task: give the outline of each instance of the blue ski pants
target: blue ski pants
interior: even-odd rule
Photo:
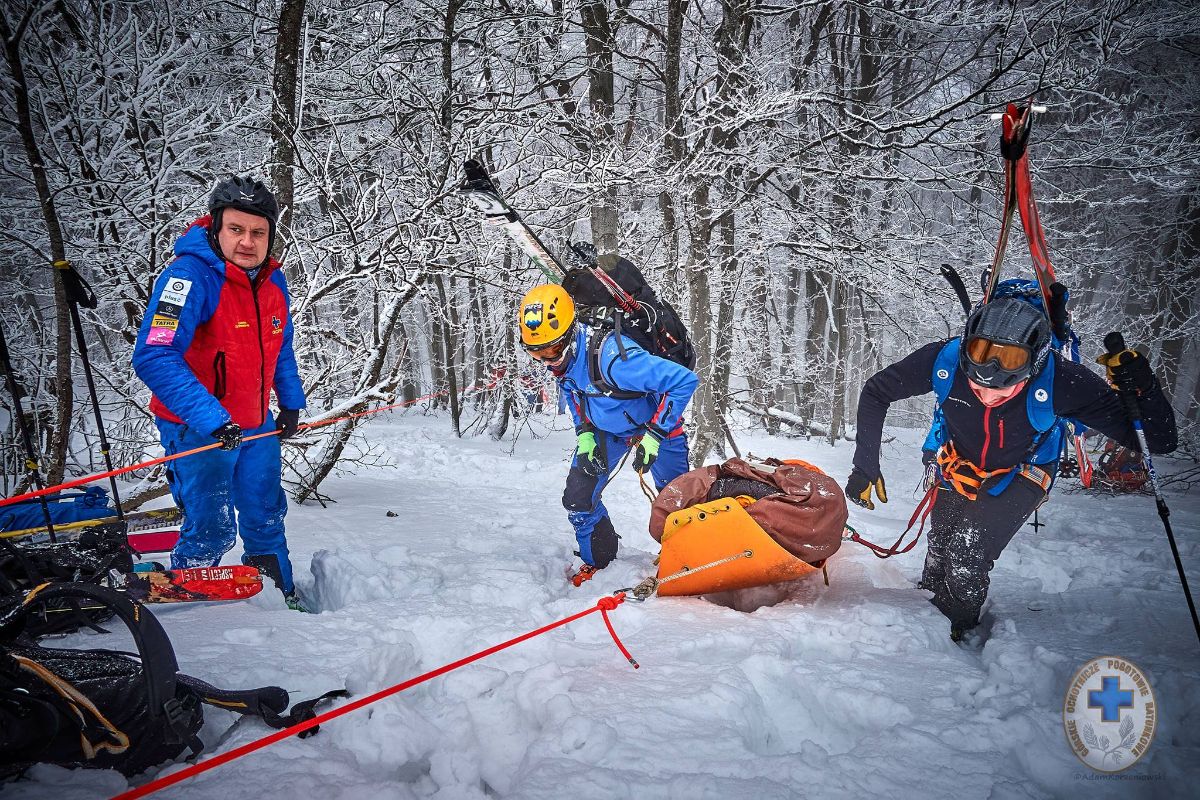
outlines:
[[[279,437],[265,437],[242,445],[231,451],[215,449],[169,462],[168,477],[172,495],[184,518],[180,538],[171,555],[171,568],[215,566],[236,543],[236,534],[240,534],[244,548],[243,563],[254,556],[274,555],[278,560],[284,593],[294,590],[284,526],[287,502],[281,483],[281,448]],[[156,420],[164,450],[168,455],[213,443],[213,436],[190,429],[185,425],[160,419]],[[269,414],[263,426],[243,432],[247,436],[275,429],[274,418]]]
[[[598,443],[605,455],[608,471],[603,477],[591,477],[584,473],[574,457],[567,477],[563,501],[579,545],[579,554],[585,563],[600,568],[605,567],[615,558],[618,546],[618,538],[601,498],[602,492],[631,446],[629,439],[600,431],[596,431]],[[675,478],[689,470],[689,454],[686,434],[681,435],[662,441],[657,457],[650,470],[656,489],[660,491]]]

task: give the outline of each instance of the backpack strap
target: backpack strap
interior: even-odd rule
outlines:
[[[614,315],[614,326],[612,330],[592,329],[589,334],[586,354],[589,382],[603,396],[619,400],[630,400],[645,397],[647,393],[622,389],[612,382],[601,362],[604,345],[610,336],[614,338],[618,354],[609,365],[617,360],[627,360],[627,354],[621,337],[619,315]]]
[[[179,682],[194,692],[201,701],[207,704],[245,716],[258,716],[271,728],[280,729],[290,727],[315,716],[315,708],[319,703],[336,698],[350,696],[347,690],[334,690],[312,699],[296,703],[286,715],[290,701],[289,693],[280,687],[272,686],[243,690],[222,689],[197,678],[180,673],[178,677]],[[301,739],[312,735],[320,730],[318,726],[300,733]]]
[[[156,717],[166,717],[169,728],[179,737],[175,741],[184,740],[187,710],[176,696],[176,676],[178,665],[170,640],[155,616],[123,594],[107,587],[84,583],[45,583],[28,592],[21,604],[7,611],[0,619],[0,641],[11,642],[20,633],[24,619],[39,605],[57,599],[83,599],[110,609],[126,625],[133,637],[138,653],[147,690],[149,713]],[[196,750],[197,740],[192,745]]]
[[[931,375],[931,381],[935,395],[935,404],[931,428],[922,446],[922,450],[937,451],[948,439],[942,407],[951,390],[958,362],[960,339],[956,338],[946,343],[936,356]]]
[[[1035,377],[1030,386],[1027,397],[1027,414],[1031,425],[1039,434],[1034,446],[1023,462],[1027,463],[1038,464],[1057,461],[1061,454],[1064,432],[1067,422],[1055,414],[1053,403],[1053,388],[1057,355],[1052,352],[1041,373]]]

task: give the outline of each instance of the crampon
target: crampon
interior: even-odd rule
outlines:
[[[579,587],[585,582],[589,580],[599,571],[596,567],[587,564],[583,564],[576,570],[571,570],[568,576],[573,586]]]

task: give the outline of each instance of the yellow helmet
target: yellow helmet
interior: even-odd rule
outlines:
[[[574,302],[570,296],[559,284],[543,284],[533,288],[522,298],[519,308],[519,324],[522,344],[527,351],[536,352],[561,344],[566,345],[575,330],[576,314]]]

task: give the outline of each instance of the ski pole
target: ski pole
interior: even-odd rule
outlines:
[[[954,267],[948,263],[942,263],[940,270],[941,274],[954,291],[959,300],[965,314],[969,315],[971,310],[971,303],[964,284],[961,277]]]
[[[75,335],[94,413],[94,417],[97,427],[101,451],[107,471],[111,473],[113,469],[110,453],[110,448],[101,414],[89,356],[79,313],[79,306],[91,309],[96,308],[98,304],[94,293],[89,285],[67,260],[54,261],[54,268],[60,271]],[[124,514],[115,475],[110,474],[109,479],[118,521],[124,521]]]
[[[1158,512],[1164,526],[1184,593],[1186,598],[1198,639],[1200,641],[1200,620],[1189,587],[1169,519],[1170,512],[1162,493],[1143,428],[1142,415],[1134,394],[1126,391],[1119,391],[1127,413],[1134,428],[1155,497]],[[1127,349],[1122,333],[1113,331],[1104,338],[1104,345],[1110,357],[1117,357]]]
[[[40,471],[30,432],[27,427],[20,398],[20,393],[3,329],[0,325],[0,360],[3,366],[7,386],[13,401],[14,417],[26,451],[26,469],[31,482],[38,491],[43,489]],[[47,500],[44,495],[39,495],[39,499],[50,540],[53,544],[57,541]]]

